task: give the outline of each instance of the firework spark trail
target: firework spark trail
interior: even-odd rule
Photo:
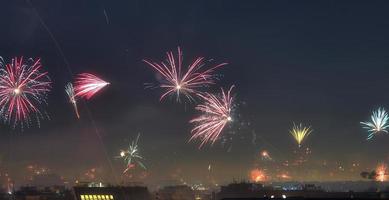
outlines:
[[[78,110],[77,102],[74,92],[74,88],[72,83],[68,83],[65,87],[65,91],[68,96],[69,100],[69,101],[72,105],[76,114],[77,118],[81,118],[80,117]]]
[[[204,99],[204,103],[196,106],[196,110],[197,110],[203,113],[201,115],[191,120],[190,123],[194,123],[195,127],[191,131],[192,135],[189,141],[195,139],[199,139],[202,141],[199,147],[200,148],[205,144],[209,142],[212,144],[218,139],[222,131],[228,122],[232,121],[231,112],[233,104],[233,97],[231,96],[231,92],[234,87],[235,86],[231,86],[227,93],[221,88],[221,97],[208,93],[200,96]]]
[[[103,80],[92,74],[86,73],[80,73],[76,78],[74,90],[75,94],[74,96],[89,99],[99,91],[106,86],[110,84],[109,83]]]
[[[126,164],[126,169],[122,172],[125,173],[136,166],[134,165],[137,164],[144,169],[146,169],[145,165],[140,161],[144,159],[143,158],[139,152],[138,143],[140,135],[139,133],[137,137],[137,138],[129,144],[129,145],[128,149],[124,150],[121,151],[119,157],[124,159],[122,160],[124,160]]]
[[[14,128],[19,122],[22,127],[25,122],[28,126],[31,121],[31,114],[35,114],[38,124],[40,123],[40,119],[43,117],[40,108],[42,104],[46,103],[47,95],[51,87],[51,83],[47,72],[41,72],[42,65],[39,58],[35,61],[31,59],[27,60],[30,62],[23,62],[23,57],[12,59],[11,63],[4,66],[2,58],[0,60],[0,111],[4,120],[9,123],[13,122]]]
[[[187,70],[183,72],[182,61],[182,52],[179,46],[178,49],[178,58],[175,58],[173,52],[167,52],[167,63],[163,62],[159,63],[146,60],[142,60],[146,63],[159,73],[163,78],[165,82],[160,84],[160,88],[162,88],[166,91],[161,95],[160,100],[164,99],[167,96],[176,93],[177,97],[177,100],[179,100],[180,93],[183,93],[189,100],[193,100],[192,94],[198,95],[202,93],[199,90],[200,88],[208,86],[215,83],[215,75],[213,74],[216,69],[222,66],[227,65],[227,63],[222,63],[215,66],[204,69],[204,67],[206,64],[203,57],[196,58],[194,62],[188,66]]]
[[[70,66],[70,64],[65,55],[59,43],[56,39],[54,35],[43,19],[40,15],[38,11],[34,6],[30,0],[26,0],[26,1],[34,12],[37,18],[42,26],[46,31],[52,40],[56,48],[61,56],[70,75],[73,75],[73,72]],[[86,110],[89,118],[95,130],[95,133],[99,140],[103,148],[102,147],[106,159],[109,164],[112,174],[114,177],[117,184],[119,184],[119,182],[116,174],[111,161],[108,155],[107,149],[104,143],[101,135],[99,131],[91,113],[88,107],[86,106]],[[83,103],[86,105],[85,102]]]
[[[367,140],[368,140],[372,139],[375,135],[382,132],[387,133],[388,133],[389,123],[389,117],[387,112],[382,108],[378,108],[375,112],[374,110],[371,116],[371,121],[365,122],[360,122],[365,130],[366,128],[368,132]]]
[[[297,143],[298,143],[299,147],[301,147],[301,145],[304,139],[310,135],[312,131],[310,127],[305,127],[300,123],[299,125],[293,124],[293,126],[292,130],[289,131],[292,136],[293,136]]]

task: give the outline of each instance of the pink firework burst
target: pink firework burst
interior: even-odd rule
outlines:
[[[200,94],[199,89],[215,83],[215,75],[213,74],[216,69],[227,64],[228,63],[222,63],[212,67],[206,67],[206,62],[204,58],[200,57],[196,58],[194,62],[187,67],[184,71],[182,65],[183,58],[181,49],[178,46],[178,54],[176,59],[172,51],[167,52],[167,58],[166,62],[162,62],[158,63],[152,61],[142,60],[149,65],[160,74],[163,78],[163,82],[159,86],[165,90],[163,94],[161,95],[160,100],[169,95],[176,94],[177,96],[177,100],[179,100],[180,93],[184,94],[189,100],[193,99],[192,94],[198,95]]]
[[[233,97],[231,96],[231,92],[234,87],[235,86],[231,86],[227,93],[221,88],[221,95],[217,96],[213,94],[207,93],[200,96],[204,99],[204,103],[196,106],[196,111],[197,110],[203,113],[201,115],[191,120],[190,123],[194,123],[195,125],[191,132],[192,134],[190,141],[194,139],[200,139],[201,141],[200,148],[205,144],[209,142],[213,144],[219,137],[226,124],[232,121],[231,113],[233,104]]]
[[[31,121],[30,115],[35,114],[38,123],[43,116],[40,108],[41,104],[46,103],[47,95],[51,87],[51,83],[47,72],[41,72],[42,66],[38,58],[35,62],[33,59],[29,59],[25,63],[22,57],[18,58],[14,58],[11,63],[4,65],[1,59],[0,64],[0,102],[1,114],[4,120],[10,123],[13,122],[14,127],[19,123],[21,123],[22,127],[25,122],[28,126]]]
[[[109,83],[103,80],[92,74],[86,73],[82,73],[78,75],[77,75],[75,83],[74,92],[75,92],[74,97],[79,97],[89,99],[93,96],[99,91],[106,86],[110,84]]]

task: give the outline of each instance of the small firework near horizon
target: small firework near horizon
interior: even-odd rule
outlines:
[[[268,178],[264,170],[258,169],[254,169],[250,171],[250,179],[251,181],[256,183],[260,182],[264,182],[268,180]]]
[[[378,181],[383,182],[388,180],[388,172],[387,165],[384,163],[382,163],[378,165],[375,171],[376,173],[376,181]]]
[[[288,180],[292,178],[288,173],[281,173],[277,175],[277,179],[278,178],[282,180]]]
[[[186,68],[183,67],[183,54],[179,46],[177,49],[177,56],[175,57],[172,51],[166,53],[167,57],[166,62],[162,62],[158,63],[144,59],[143,61],[153,68],[157,73],[161,75],[164,81],[158,86],[164,90],[164,93],[160,96],[160,101],[167,96],[175,94],[178,102],[180,99],[180,94],[183,94],[190,102],[194,99],[193,95],[197,96],[202,93],[199,89],[206,87],[215,83],[216,76],[213,74],[216,69],[225,65],[228,63],[223,63],[216,65],[212,67],[206,67],[206,62],[203,57],[199,57],[192,63]]]
[[[189,141],[196,139],[201,140],[200,148],[205,144],[209,142],[213,144],[216,142],[227,123],[232,122],[232,118],[231,113],[233,105],[233,98],[231,93],[234,86],[231,86],[227,93],[221,88],[221,96],[219,97],[213,94],[207,93],[201,95],[204,102],[196,107],[195,109],[201,112],[201,115],[189,121],[194,124],[194,128],[191,130],[192,135]]]
[[[260,152],[260,156],[262,160],[270,160],[268,161],[272,160],[272,158],[267,150],[264,150]]]
[[[378,108],[377,110],[372,112],[371,119],[371,121],[361,122],[360,123],[364,129],[367,129],[368,133],[367,140],[369,140],[373,138],[376,134],[383,133],[388,133],[389,124],[388,122],[389,118],[388,114],[384,108]]]
[[[22,57],[18,58],[16,57],[8,64],[4,65],[2,57],[0,60],[0,98],[1,116],[5,122],[12,123],[14,128],[20,123],[23,129],[25,123],[28,126],[32,122],[31,115],[34,115],[39,127],[40,121],[44,115],[41,109],[42,105],[47,104],[47,94],[51,88],[51,82],[47,72],[42,72],[42,66],[40,59],[34,60],[30,58],[25,61]]]
[[[126,150],[121,150],[119,156],[119,158],[122,158],[126,164],[126,167],[124,171],[123,170],[123,174],[136,167],[136,164],[140,166],[141,168],[146,169],[145,165],[140,161],[144,159],[143,158],[139,151],[138,144],[140,134],[138,134],[135,140],[131,142]]]
[[[88,73],[82,73],[77,75],[76,80],[74,86],[74,97],[86,98],[87,100],[91,98],[92,97],[103,88],[110,84],[110,83],[107,82],[92,74]]]

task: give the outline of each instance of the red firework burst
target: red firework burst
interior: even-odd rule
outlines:
[[[216,69],[227,64],[228,63],[222,63],[212,67],[205,68],[206,63],[203,57],[196,58],[194,62],[187,67],[186,71],[183,71],[182,66],[182,62],[183,58],[181,49],[178,46],[178,54],[176,59],[173,53],[173,51],[167,52],[167,63],[163,62],[159,63],[146,60],[142,60],[149,65],[160,74],[163,78],[163,83],[160,84],[160,88],[162,88],[166,91],[161,95],[160,100],[161,100],[168,95],[177,94],[177,100],[179,100],[180,93],[183,93],[189,100],[193,99],[192,94],[200,94],[198,89],[215,83],[215,75],[213,74]]]
[[[92,74],[86,73],[80,73],[76,78],[74,90],[75,94],[74,96],[89,99],[99,91],[103,88],[109,84],[109,83],[103,80]]]
[[[218,139],[221,133],[225,126],[228,122],[232,121],[231,112],[233,104],[233,97],[231,96],[231,92],[234,87],[232,85],[226,94],[222,88],[220,97],[213,94],[207,93],[201,96],[205,102],[203,104],[196,106],[196,110],[197,110],[203,113],[201,115],[191,120],[190,123],[194,123],[195,127],[191,131],[192,135],[190,139],[191,140],[199,138],[201,141],[200,148],[205,144],[209,142],[212,144]]]
[[[2,117],[5,121],[9,122],[13,121],[15,127],[20,122],[23,126],[23,122],[27,122],[27,126],[31,121],[29,116],[34,113],[39,124],[39,119],[43,117],[40,107],[41,104],[46,103],[47,95],[51,87],[51,83],[47,72],[41,72],[42,65],[39,58],[35,61],[32,59],[28,59],[28,62],[22,62],[24,61],[22,57],[18,58],[14,58],[11,63],[4,66],[2,59],[0,62],[0,104]]]

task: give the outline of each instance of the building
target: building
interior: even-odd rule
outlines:
[[[307,184],[303,185],[300,189],[288,190],[283,189],[279,189],[272,187],[265,187],[257,186],[257,184],[242,182],[244,183],[233,183],[226,186],[222,186],[220,192],[216,194],[216,200],[229,199],[292,199],[290,198],[297,199],[349,199],[353,198],[358,199],[380,199],[389,197],[389,193],[383,191],[381,192],[355,192],[351,191],[343,192],[334,192],[324,191],[321,187],[314,184]]]
[[[221,186],[220,191],[220,192],[216,194],[216,199],[235,198],[249,198],[260,197],[259,193],[257,192],[263,189],[263,185],[245,182],[238,183],[234,182],[226,186]],[[262,197],[264,197],[263,194]]]
[[[147,188],[148,187],[138,186],[134,186],[128,187],[119,186],[115,187],[74,187],[74,192],[76,199],[77,200],[151,200],[151,196]]]
[[[160,200],[194,200],[195,198],[195,194],[193,190],[188,186],[184,185],[180,185],[176,186],[167,186],[157,191],[155,195],[155,199]]]
[[[70,190],[53,190],[52,187],[48,187],[44,189],[39,189],[36,187],[22,187],[12,195],[9,195],[11,198],[8,199],[19,200],[74,200],[74,196]]]
[[[34,188],[38,191],[51,191],[57,193],[61,193],[61,192],[66,190],[65,184],[64,183],[60,176],[59,176],[55,174],[37,174],[33,176],[31,181],[29,183],[30,186],[34,186],[29,188]]]

